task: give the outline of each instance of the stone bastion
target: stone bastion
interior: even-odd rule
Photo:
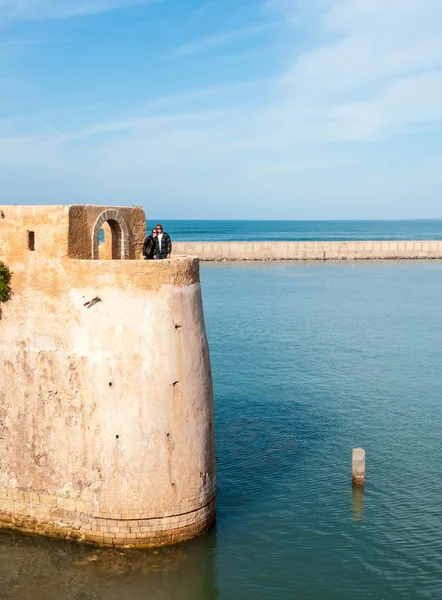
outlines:
[[[142,261],[142,246],[145,233],[145,214],[140,208],[87,206],[0,206],[0,258],[12,271],[13,300],[1,306],[0,325],[0,527],[88,542],[104,546],[151,547],[187,540],[205,531],[215,518],[216,475],[215,470],[212,378],[202,306],[198,259],[182,256],[162,261]],[[99,244],[100,229],[105,233],[105,243]]]

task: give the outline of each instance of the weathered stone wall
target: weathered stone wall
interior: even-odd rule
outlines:
[[[94,224],[103,212],[114,214],[115,217],[123,219],[128,228],[128,245],[127,250],[129,259],[142,259],[142,250],[146,229],[146,224],[144,211],[140,208],[118,207],[108,207],[89,205],[74,205],[68,207],[69,213],[69,258],[92,259],[92,248],[91,241]]]
[[[25,531],[74,538],[103,545],[138,546],[161,545],[193,537],[207,528],[215,517],[215,473],[212,384],[201,297],[197,259],[180,257],[167,261],[92,261],[46,256],[42,251],[10,252],[13,242],[0,223],[0,258],[12,268],[13,301],[3,306],[0,322],[0,525]],[[63,223],[66,209],[58,208],[66,238],[59,239],[60,255],[65,256],[68,226]]]
[[[28,244],[28,232],[34,232],[35,242],[35,251],[48,258],[63,257],[68,255],[69,208],[64,206],[0,206],[0,255],[13,258],[14,262],[18,264],[26,259],[30,251]]]
[[[227,260],[341,260],[390,259],[427,259],[442,258],[442,241],[341,241],[339,242],[173,242],[174,253],[195,255],[204,261]]]
[[[93,258],[92,232],[97,219],[103,214],[113,214],[127,225],[127,259],[142,259],[142,249],[145,236],[145,214],[141,208],[115,207],[84,205],[58,206],[8,206],[0,206],[0,251],[17,260],[26,258],[29,251],[28,240],[28,232],[33,231],[35,239],[35,246],[34,251],[39,253],[46,258],[66,257],[89,260]],[[104,223],[103,228],[110,234],[109,224]],[[109,250],[105,250],[105,258],[111,258]]]

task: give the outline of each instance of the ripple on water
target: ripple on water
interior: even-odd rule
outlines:
[[[217,564],[249,583],[244,597],[273,598],[274,590],[264,575],[278,580],[279,597],[326,598],[442,598],[442,579],[437,568],[442,558],[442,518],[438,482],[439,425],[442,415],[438,392],[442,382],[442,318],[437,308],[442,287],[438,265],[406,263],[395,265],[341,265],[329,269],[321,265],[216,268],[204,268],[205,303],[214,367],[217,410],[217,447],[220,491]],[[367,482],[364,490],[356,493],[351,487],[351,447],[362,446],[367,450]],[[223,288],[223,294],[211,295],[210,283]],[[230,582],[224,584],[231,597],[239,597]],[[227,315],[221,305],[227,298],[230,305]],[[241,290],[247,289],[246,304]]]

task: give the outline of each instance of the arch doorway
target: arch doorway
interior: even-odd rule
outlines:
[[[111,259],[120,260],[129,258],[129,230],[126,221],[118,211],[114,210],[106,210],[98,218],[93,228],[92,235],[92,259]],[[104,236],[104,240],[100,240],[100,231],[103,231]]]

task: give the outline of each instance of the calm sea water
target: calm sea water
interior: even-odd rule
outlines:
[[[120,552],[100,551],[57,542],[4,534],[0,536],[0,597],[5,599],[140,600],[276,600],[442,599],[442,479],[440,474],[442,407],[442,262],[387,262],[202,264],[203,296],[215,384],[218,482],[218,521],[215,529],[195,541],[159,551]],[[351,489],[351,448],[363,446],[367,452],[367,477],[365,491]]]
[[[442,239],[442,220],[369,221],[196,221],[163,221],[164,227],[176,241],[297,241],[368,240]],[[146,229],[150,231],[155,222],[148,220]]]

